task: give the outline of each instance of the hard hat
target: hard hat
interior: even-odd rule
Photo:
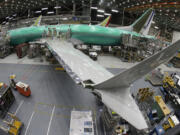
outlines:
[[[5,84],[1,82],[0,82],[0,88]]]
[[[10,79],[15,79],[16,77],[16,75],[14,74],[12,75],[10,75]]]

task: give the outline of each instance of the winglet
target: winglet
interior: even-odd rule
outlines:
[[[34,26],[40,26],[41,20],[42,19],[42,15],[40,15],[37,19],[37,21],[36,19],[33,25]]]
[[[97,25],[99,25],[105,27],[107,27],[109,25],[111,17],[111,15],[107,17],[104,21]]]

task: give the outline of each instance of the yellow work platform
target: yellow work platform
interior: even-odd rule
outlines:
[[[20,135],[22,126],[23,126],[23,124],[14,114],[8,113],[8,115],[13,119],[9,122],[4,120],[3,122],[7,124],[9,127],[8,129],[7,127],[7,129],[1,126],[0,127],[0,128],[6,132],[11,135]]]
[[[175,82],[174,81],[172,77],[167,74],[169,73],[165,73],[165,76],[163,80],[163,87],[165,88],[169,86],[167,85],[168,83],[171,87],[176,88]]]
[[[166,104],[164,102],[161,96],[155,96],[155,99],[158,104],[163,112],[165,116],[171,113],[170,112],[170,111]]]

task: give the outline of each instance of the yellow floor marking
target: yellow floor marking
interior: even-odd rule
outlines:
[[[55,70],[58,71],[64,71],[64,68],[60,67],[56,67]]]

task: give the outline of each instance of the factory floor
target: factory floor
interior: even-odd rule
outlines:
[[[101,122],[99,118],[100,111],[100,107],[97,106],[97,102],[95,98],[91,93],[84,89],[80,86],[76,85],[70,77],[63,71],[56,71],[55,68],[57,66],[47,65],[43,65],[9,64],[4,64],[0,63],[0,80],[9,85],[8,79],[8,75],[12,73],[17,74],[17,80],[24,82],[30,85],[31,90],[32,94],[30,97],[25,97],[21,95],[16,91],[13,91],[16,99],[15,103],[12,106],[9,111],[16,114],[24,124],[24,128],[22,130],[22,135],[69,135],[70,118],[70,114],[71,110],[92,110],[94,115],[95,121],[96,122],[95,127],[96,131],[98,132],[97,135],[105,135]]]
[[[31,97],[25,97],[21,95],[17,91],[13,91],[16,98],[15,102],[12,106],[9,111],[16,114],[24,124],[22,131],[22,135],[69,135],[70,118],[70,114],[71,110],[92,110],[94,115],[95,121],[95,130],[97,131],[96,135],[107,135],[109,134],[104,127],[100,119],[101,107],[97,105],[97,101],[91,93],[80,86],[76,85],[70,77],[63,71],[58,71],[54,69],[59,66],[55,65],[48,65],[48,63],[44,62],[43,63],[35,61],[34,59],[30,60],[27,58],[19,59],[13,54],[4,59],[0,60],[0,81],[4,82],[9,84],[8,76],[13,73],[17,75],[17,80],[24,82],[30,85],[32,93]],[[102,56],[98,57],[98,63],[106,67],[112,73],[116,74],[124,69],[132,66],[137,63],[123,63],[117,58],[107,55]],[[143,77],[142,79],[138,80],[132,85],[131,90],[133,90],[145,87],[152,87],[150,83],[144,81]],[[180,71],[179,69],[169,68],[173,71]],[[163,70],[169,71],[165,65]],[[2,124],[2,120],[0,120],[0,124]],[[5,134],[0,132],[1,135]]]

